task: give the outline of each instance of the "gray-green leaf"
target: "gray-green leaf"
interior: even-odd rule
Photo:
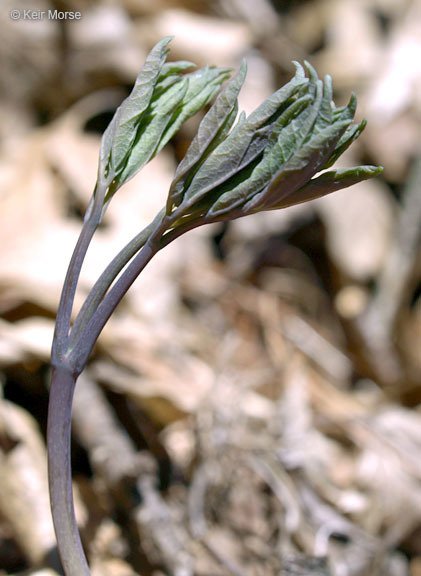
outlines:
[[[304,202],[321,197],[336,191],[353,185],[378,175],[383,171],[382,167],[367,165],[369,166],[362,166],[346,169],[340,169],[324,172],[311,180],[292,195],[278,203],[273,205],[272,209],[282,208]]]
[[[167,207],[169,213],[173,206],[178,206],[182,199],[183,191],[188,175],[190,181],[208,156],[225,137],[231,128],[237,113],[237,97],[246,77],[246,64],[243,62],[238,73],[227,85],[223,91],[219,94],[211,108],[201,121],[197,134],[190,145],[184,157],[178,166],[170,189]]]
[[[138,76],[134,87],[130,95],[123,103],[117,111],[116,116],[116,125],[112,145],[111,156],[111,160],[113,168],[116,174],[126,159],[136,135],[136,125],[144,112],[147,110],[152,97],[155,85],[159,77],[160,72],[168,53],[167,46],[172,38],[168,37],[158,43],[149,54]]]
[[[296,74],[292,80],[268,99],[247,118],[236,126],[227,137],[213,152],[202,165],[193,178],[190,185],[183,198],[183,203],[186,209],[196,202],[214,188],[223,184],[251,163],[259,153],[263,151],[273,128],[274,116],[283,112],[294,103],[294,97],[308,82],[301,67],[298,64]],[[270,126],[264,130],[265,125]]]

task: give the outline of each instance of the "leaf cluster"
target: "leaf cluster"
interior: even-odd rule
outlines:
[[[191,62],[183,61],[172,63],[166,63],[170,36],[160,41],[149,54],[137,78],[132,92],[119,107],[103,136],[101,144],[98,180],[108,185],[107,202],[122,185],[138,173],[169,141],[178,131],[185,121],[211,102],[223,81],[229,76],[227,68],[206,67],[189,73],[184,72],[195,66]]]
[[[199,217],[207,221],[230,219],[264,210],[278,209],[322,196],[378,174],[383,168],[371,166],[361,166],[345,170],[326,171],[360,134],[366,125],[365,120],[352,125],[356,107],[356,99],[354,94],[346,107],[336,108],[332,98],[332,80],[327,74],[323,82],[309,63],[305,63],[305,69],[297,62],[295,76],[247,117],[242,113],[233,127],[237,106],[237,95],[245,79],[246,67],[244,62],[238,74],[219,95],[214,104],[202,121],[197,134],[176,172],[168,198],[167,211],[185,218]]]
[[[159,42],[149,54],[130,95],[121,105],[103,136],[100,155],[99,180],[107,184],[106,205],[119,187],[135,175],[176,133],[184,121],[205,107],[218,95],[199,125],[198,131],[177,169],[168,194],[166,217],[173,228],[195,222],[196,224],[236,218],[260,211],[282,208],[313,199],[372,177],[381,172],[382,167],[368,166],[326,171],[364,130],[366,120],[353,124],[357,98],[353,93],[347,106],[336,107],[332,98],[332,80],[328,74],[322,81],[308,61],[303,66],[295,62],[295,76],[248,116],[242,113],[238,116],[238,95],[246,77],[246,62],[242,64],[236,76],[219,92],[221,84],[230,76],[228,69],[209,67],[186,73],[194,64],[184,61],[167,64],[169,37]]]

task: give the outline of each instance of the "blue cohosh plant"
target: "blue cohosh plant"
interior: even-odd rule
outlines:
[[[71,481],[70,446],[71,411],[75,384],[103,327],[133,282],[157,252],[187,231],[208,223],[231,220],[265,210],[279,209],[319,197],[377,175],[383,169],[372,166],[361,166],[349,169],[327,170],[364,129],[365,121],[353,125],[356,102],[354,94],[347,106],[336,108],[332,100],[332,84],[329,75],[322,82],[308,62],[304,67],[296,63],[295,77],[248,116],[238,113],[237,97],[246,75],[246,63],[242,64],[236,76],[220,91],[221,84],[229,77],[228,70],[210,67],[188,73],[191,62],[166,63],[170,38],[165,38],[153,48],[139,74],[132,92],[117,110],[102,139],[96,185],[67,273],[58,310],[52,353],[52,373],[48,425],[49,484],[53,517],[59,549],[66,576],[85,576],[90,574],[75,521]],[[166,145],[184,121],[213,101],[212,105],[201,121],[196,135],[175,172],[166,203],[150,225],[133,238],[109,264],[91,290],[72,325],[71,320],[73,304],[81,267],[90,242],[114,194]]]

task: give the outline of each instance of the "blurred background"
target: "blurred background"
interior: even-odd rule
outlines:
[[[0,7],[0,531],[0,575],[53,576],[59,572],[48,499],[45,444],[50,348],[61,285],[95,181],[100,137],[118,104],[129,92],[148,51],[165,35],[174,35],[169,58],[237,68],[246,57],[249,75],[240,97],[240,108],[249,113],[294,74],[292,60],[309,60],[321,75],[332,74],[336,104],[345,104],[353,90],[358,98],[357,119],[368,118],[366,131],[341,160],[341,165],[380,164],[385,168],[382,176],[315,202],[189,233],[157,256],[131,290],[107,326],[76,389],[73,431],[73,473],[78,522],[94,576],[269,576],[273,575],[362,576],[421,576],[421,341],[420,224],[421,6],[418,0],[103,0],[2,0]],[[84,265],[76,308],[109,260],[163,206],[172,176],[198,126],[198,118],[188,122],[170,145],[114,198]],[[80,12],[80,19],[48,19],[48,10]]]

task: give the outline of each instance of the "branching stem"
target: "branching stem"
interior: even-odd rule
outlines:
[[[92,203],[87,212],[82,230],[74,250],[67,272],[58,308],[52,352],[52,363],[56,362],[65,355],[68,342],[72,310],[77,286],[83,262],[93,236],[101,220],[104,199],[106,191],[106,184],[98,184],[95,189]]]
[[[164,210],[161,210],[150,225],[146,227],[138,234],[119,252],[105,269],[92,288],[88,296],[76,318],[71,330],[69,345],[69,351],[73,348],[78,340],[79,340],[84,329],[98,307],[111,285],[122,270],[138,251],[145,245],[153,231],[161,222],[164,215]]]
[[[165,231],[170,224],[170,220],[161,214],[154,220],[155,225],[140,251],[135,255],[130,263],[106,294],[102,301],[93,312],[83,331],[79,336],[74,348],[70,352],[69,359],[72,365],[79,374],[82,371],[95,344],[103,328],[115,309],[130,287],[155,254],[161,249],[160,240]],[[112,273],[119,272],[116,266]]]

